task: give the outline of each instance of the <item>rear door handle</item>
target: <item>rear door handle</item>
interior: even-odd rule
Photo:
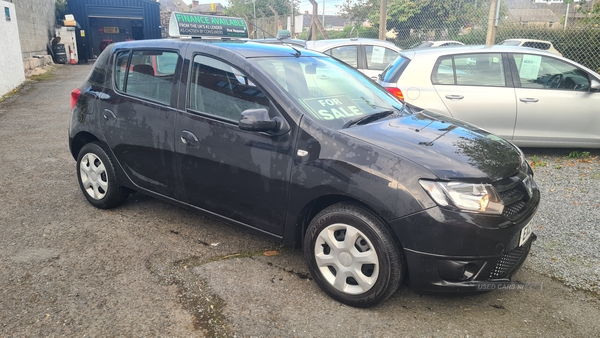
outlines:
[[[447,95],[445,96],[447,99],[454,100],[460,100],[464,98],[464,96],[462,95]]]
[[[185,130],[184,129],[181,133],[181,139],[182,143],[183,143],[190,146],[195,146],[199,144],[199,140],[198,139],[192,132]]]
[[[521,98],[519,99],[521,102],[528,103],[535,103],[539,101],[539,99],[535,98]]]

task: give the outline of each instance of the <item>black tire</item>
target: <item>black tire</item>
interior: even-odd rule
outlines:
[[[339,203],[326,208],[314,217],[308,227],[304,241],[304,254],[310,272],[316,282],[323,291],[335,300],[350,306],[363,308],[373,306],[385,300],[397,291],[404,276],[405,262],[401,249],[396,243],[390,231],[379,218],[355,203]]]
[[[80,188],[90,204],[101,209],[108,209],[116,207],[122,204],[128,197],[130,190],[122,186],[117,176],[113,162],[103,147],[97,142],[87,144],[80,150],[77,161],[77,175]]]

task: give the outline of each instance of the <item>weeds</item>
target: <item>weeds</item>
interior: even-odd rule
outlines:
[[[535,168],[536,167],[543,167],[547,165],[547,163],[539,159],[537,155],[534,155],[531,162],[530,163],[531,167]]]
[[[568,159],[582,159],[589,158],[590,156],[590,152],[588,151],[581,151],[583,152],[576,151],[572,151],[565,157]]]

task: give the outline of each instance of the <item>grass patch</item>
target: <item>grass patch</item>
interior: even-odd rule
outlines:
[[[540,158],[536,155],[534,155],[531,160],[530,164],[533,168],[538,167],[544,167],[548,164],[547,163],[539,159]]]
[[[589,158],[590,156],[590,152],[588,151],[581,151],[583,152],[577,151],[572,151],[565,157],[568,159],[582,159]]]

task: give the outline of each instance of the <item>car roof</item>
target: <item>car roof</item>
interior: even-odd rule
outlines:
[[[371,43],[377,45],[385,46],[395,50],[402,50],[391,42],[383,40],[368,38],[341,38],[339,39],[329,39],[312,41],[306,41],[306,47],[310,49],[319,50],[321,51],[326,49],[329,47],[337,46],[348,45],[356,43]]]
[[[138,40],[134,41],[119,42],[115,44],[115,49],[128,48],[180,49],[186,44],[190,46],[199,45],[208,45],[212,46],[216,49],[226,49],[240,55],[245,58],[264,57],[287,57],[295,55],[299,50],[302,56],[324,56],[321,54],[310,50],[293,48],[285,44],[274,44],[254,42],[249,40],[219,39],[194,39],[186,38],[182,39],[176,38],[171,39]]]
[[[496,45],[489,46],[483,45],[460,45],[456,46],[447,46],[443,48],[418,48],[401,51],[401,54],[411,59],[417,54],[422,55],[437,56],[451,54],[469,53],[502,52],[512,52],[521,53],[525,50],[529,53],[535,54],[555,56],[555,54],[542,50],[533,48],[516,46]]]

